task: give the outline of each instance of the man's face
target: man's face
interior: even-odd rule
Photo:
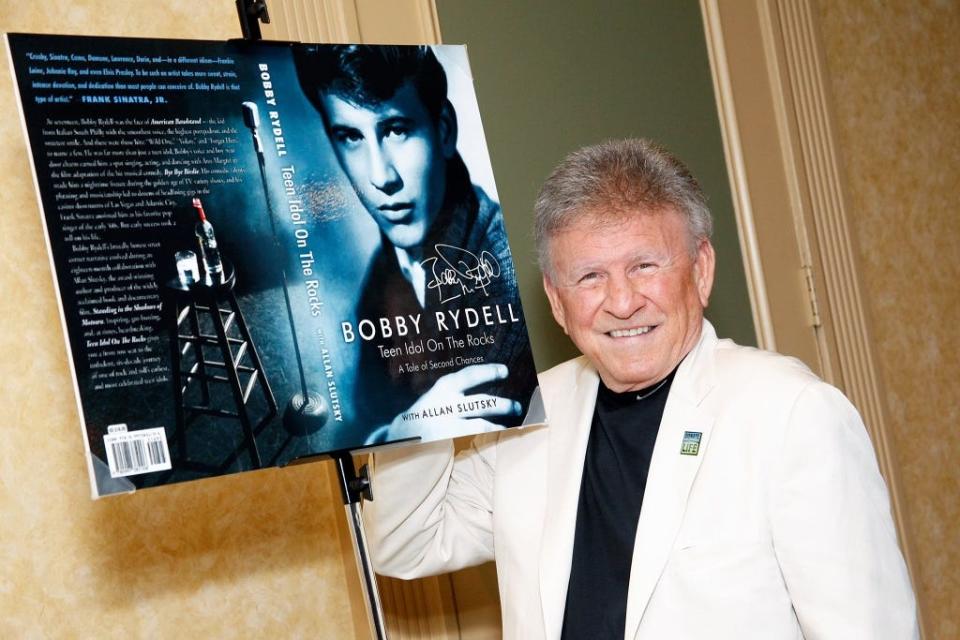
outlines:
[[[323,94],[322,98],[334,149],[341,165],[364,206],[390,241],[396,246],[407,249],[420,247],[443,202],[446,183],[446,161],[455,151],[455,125],[451,126],[449,109],[445,108],[439,124],[434,123],[411,83],[402,84],[390,99],[376,105],[358,106],[332,94]]]
[[[553,273],[544,277],[544,284],[555,318],[576,345],[594,363],[606,387],[619,392],[643,389],[666,377],[691,349],[699,338],[703,314],[711,290],[714,270],[714,251],[708,240],[700,242],[695,255],[691,256],[688,234],[683,217],[674,210],[637,213],[623,220],[599,224],[589,216],[551,238],[549,246]]]

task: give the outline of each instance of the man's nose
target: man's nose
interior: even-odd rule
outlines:
[[[374,143],[370,145],[370,182],[379,190],[391,196],[402,188],[403,182],[395,167],[391,154],[379,144]]]
[[[608,312],[617,317],[625,319],[631,317],[634,313],[645,305],[646,299],[639,282],[633,281],[625,275],[613,275],[608,278],[606,289],[605,306]]]

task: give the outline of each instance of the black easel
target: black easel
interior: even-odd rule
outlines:
[[[378,589],[367,546],[360,507],[362,499],[373,500],[366,465],[362,467],[358,476],[350,451],[337,451],[325,454],[332,459],[336,465],[340,488],[355,554],[355,558],[362,578],[361,582],[366,600],[367,618],[376,640],[387,640],[387,636]],[[270,20],[265,0],[235,0],[244,41],[256,41],[262,38],[260,22],[269,24]]]
[[[266,24],[270,24],[270,19],[265,0],[236,0],[236,6],[241,27],[243,40],[262,40],[262,35],[260,25],[261,21]]]
[[[362,466],[358,475],[355,469],[352,454],[348,451],[330,453],[336,465],[340,488],[357,563],[362,579],[362,586],[366,599],[368,622],[377,640],[386,640],[387,634],[375,575],[369,554],[362,519],[361,504],[362,500],[373,500],[366,464]]]

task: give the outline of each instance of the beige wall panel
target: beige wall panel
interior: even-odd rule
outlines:
[[[4,409],[0,423],[4,438],[0,457],[0,638],[145,638],[356,637],[346,586],[353,558],[343,556],[343,515],[327,463],[263,471],[170,486],[91,502],[78,416],[42,228],[4,49],[0,63],[0,183],[4,197],[0,225],[0,405]],[[6,31],[223,39],[240,35],[233,0],[144,2],[64,0],[38,2],[0,1],[0,27]]]
[[[441,43],[439,26],[433,0],[355,0],[362,41],[366,43],[406,44]]]
[[[496,569],[494,563],[488,563],[462,570],[449,575],[456,601],[456,615],[460,628],[460,640],[497,640],[502,637],[501,622],[501,614]]]
[[[357,21],[357,10],[353,0],[273,0],[269,3],[270,23],[261,25],[263,39],[332,43],[360,42],[360,26]]]
[[[878,3],[863,0],[840,2],[819,1],[822,34],[835,102],[837,133],[847,181],[850,209],[866,302],[870,312],[878,362],[887,389],[891,431],[898,460],[909,533],[919,569],[917,588],[925,609],[928,640],[960,638],[960,549],[956,544],[960,518],[960,479],[956,461],[960,456],[960,439],[956,436],[960,417],[960,285],[960,50],[960,5],[954,2]]]
[[[263,36],[267,39],[285,39],[309,42],[340,43],[362,42],[373,44],[407,44],[440,43],[440,36],[435,7],[432,0],[270,0],[269,7],[272,23],[263,27]]]

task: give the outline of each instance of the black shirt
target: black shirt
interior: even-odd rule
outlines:
[[[572,561],[562,633],[564,640],[597,639],[620,639],[624,638],[627,595],[637,525],[653,450],[674,373],[659,383],[641,391],[615,393],[600,382],[591,430],[586,451],[579,499]]]

